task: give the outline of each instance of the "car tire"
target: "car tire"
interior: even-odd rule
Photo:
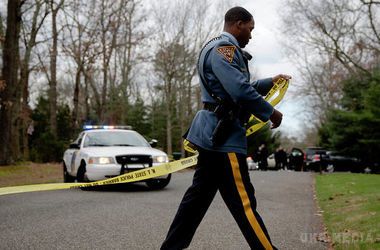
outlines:
[[[86,170],[86,165],[84,161],[82,161],[79,167],[77,174],[77,181],[80,183],[85,182],[87,181],[85,176]]]
[[[75,181],[75,177],[72,176],[68,173],[65,163],[63,163],[63,175],[64,183],[73,183]]]
[[[366,167],[363,169],[363,173],[368,174],[372,173],[373,171],[370,167]]]
[[[163,179],[151,179],[146,181],[147,186],[152,189],[157,190],[165,188],[169,183],[171,179],[171,174],[169,174],[167,178]]]

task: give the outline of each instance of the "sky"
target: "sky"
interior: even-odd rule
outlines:
[[[280,40],[284,38],[281,35],[281,21],[278,13],[281,11],[281,5],[285,1],[273,0],[241,0],[236,3],[247,9],[254,16],[255,24],[255,28],[252,33],[252,39],[245,49],[252,54],[254,59],[250,62],[250,66],[259,78],[264,78],[274,76],[280,73],[288,74],[293,77],[290,83],[289,90],[281,102],[275,107],[284,114],[283,120],[279,130],[284,134],[297,137],[304,133],[304,116],[301,114],[302,106],[298,98],[293,98],[296,90],[292,83],[297,82],[297,69],[288,59]],[[252,78],[256,78],[254,74]]]

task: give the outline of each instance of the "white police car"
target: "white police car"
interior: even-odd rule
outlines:
[[[94,181],[101,180],[117,176],[121,174],[130,172],[157,165],[168,162],[168,157],[166,153],[154,148],[157,141],[153,140],[149,143],[138,133],[132,130],[127,126],[85,126],[83,131],[64,153],[63,160],[63,166],[64,182],[74,182],[75,178],[79,182]],[[171,178],[171,174],[146,180],[146,184],[150,187],[155,189],[159,189],[163,188],[169,184]]]

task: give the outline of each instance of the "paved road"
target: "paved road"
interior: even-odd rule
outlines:
[[[150,191],[143,185],[135,185],[127,187],[110,188],[93,191],[69,190],[38,192],[0,196],[0,249],[158,249],[165,236],[170,223],[184,192],[191,182],[192,171],[188,170],[181,173],[176,173],[166,190]],[[326,245],[315,240],[314,236],[322,232],[321,218],[316,215],[316,208],[313,198],[313,176],[309,173],[299,173],[282,171],[270,172],[251,172],[251,178],[256,190],[259,210],[267,226],[274,244],[280,249],[327,249]],[[189,249],[249,249],[235,222],[218,194],[196,233]]]

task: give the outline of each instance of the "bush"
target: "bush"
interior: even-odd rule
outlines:
[[[57,162],[62,160],[63,154],[67,143],[65,141],[59,140],[51,133],[49,132],[44,132],[37,138],[31,150],[30,155],[31,160],[35,162]]]
[[[69,107],[66,105],[58,105],[57,110],[57,136],[53,135],[50,130],[49,117],[50,117],[49,110],[49,103],[47,99],[40,95],[36,108],[33,110],[32,117],[35,125],[34,132],[30,138],[30,160],[37,162],[57,162],[62,161],[64,151],[68,145],[73,130],[70,123],[71,119],[71,113]]]

